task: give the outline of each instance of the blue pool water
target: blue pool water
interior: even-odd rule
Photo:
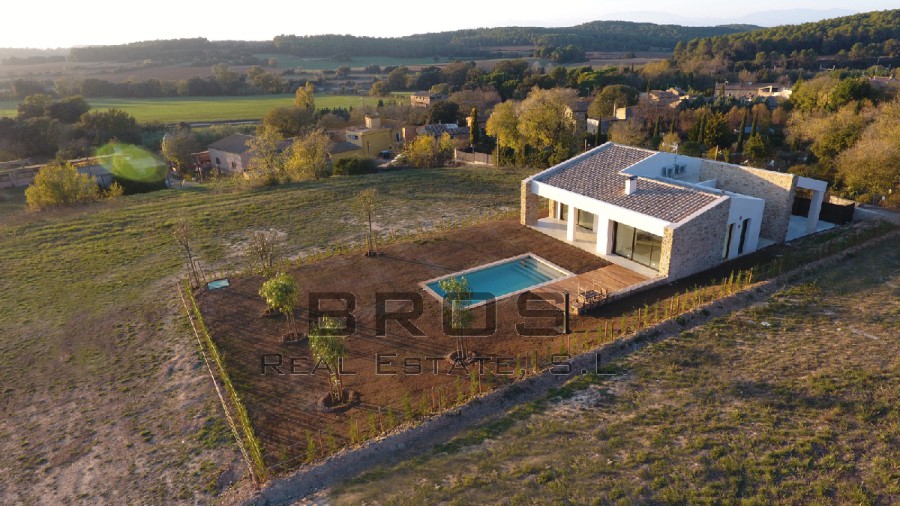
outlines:
[[[563,271],[530,255],[513,259],[467,272],[455,273],[429,283],[426,285],[443,299],[445,293],[438,284],[442,279],[463,277],[467,279],[471,290],[475,295],[473,303],[490,298],[483,294],[490,294],[497,298],[541,284],[568,276],[568,272]]]

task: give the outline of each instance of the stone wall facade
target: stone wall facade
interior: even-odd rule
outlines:
[[[702,181],[716,179],[718,189],[729,191],[763,199],[765,203],[760,231],[760,236],[778,242],[783,242],[787,234],[798,179],[796,175],[740,166],[707,160],[702,160],[699,177]]]
[[[540,197],[530,191],[530,180],[526,180],[521,182],[520,218],[521,225],[532,226],[537,225],[538,219],[545,216],[547,209],[541,206]]]
[[[659,273],[672,281],[714,267],[723,261],[724,246],[731,200],[724,199],[681,225],[670,226],[665,229],[662,244]]]

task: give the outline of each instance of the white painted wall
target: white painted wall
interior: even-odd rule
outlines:
[[[540,196],[570,205],[569,212],[571,217],[575,215],[574,208],[580,209],[597,215],[602,223],[603,219],[611,220],[628,225],[652,234],[663,237],[665,227],[671,224],[667,221],[649,216],[569,191],[554,187],[538,181],[530,180],[530,191]]]
[[[659,152],[633,165],[622,171],[623,174],[636,175],[651,178],[659,178],[663,177],[661,170],[665,167],[672,167],[675,163],[685,166],[685,173],[671,178],[677,181],[693,182],[695,183],[700,181],[700,175],[701,159],[671,153]]]
[[[750,218],[749,227],[745,240],[743,255],[757,250],[760,230],[765,202],[761,199],[729,192],[725,192],[731,200],[728,222],[725,226],[735,224],[729,249],[728,259],[738,257],[738,247],[744,219]]]

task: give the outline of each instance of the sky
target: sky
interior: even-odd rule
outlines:
[[[396,3],[355,0],[328,1],[324,0],[283,2],[268,0],[255,0],[250,2],[195,0],[158,0],[146,3],[114,2],[106,0],[6,0],[0,6],[0,16],[4,28],[0,32],[0,47],[22,47],[47,48],[120,43],[158,39],[203,37],[213,40],[270,40],[278,34],[313,35],[327,33],[379,36],[394,36],[468,28],[506,26],[567,26],[600,19],[616,19],[694,25],[748,22],[768,26],[868,11],[900,8],[900,0],[755,0],[751,2],[733,2],[718,0],[630,0],[626,2],[607,0],[520,0],[514,3],[479,0],[459,0],[443,3],[413,1]],[[806,9],[817,12],[774,12]],[[755,13],[764,15],[747,17]]]

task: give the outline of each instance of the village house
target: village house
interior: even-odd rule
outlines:
[[[441,100],[445,100],[447,96],[441,93],[437,93],[426,91],[419,92],[415,92],[410,95],[410,102],[413,107],[422,107],[426,108],[430,106],[434,103]]]

